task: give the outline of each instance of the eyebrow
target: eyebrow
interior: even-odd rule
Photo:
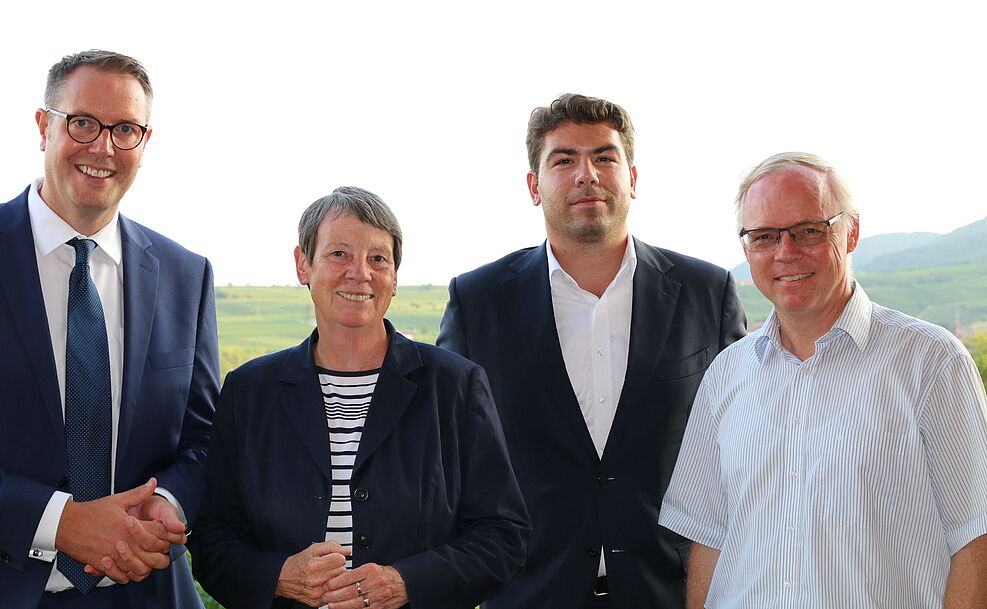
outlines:
[[[549,152],[546,158],[550,158],[555,155],[563,155],[574,156],[578,154],[579,150],[574,148],[556,148]],[[618,147],[614,144],[607,144],[591,151],[590,154],[593,155],[611,151],[619,151]]]

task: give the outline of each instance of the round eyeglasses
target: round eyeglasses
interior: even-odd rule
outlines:
[[[97,119],[91,116],[83,114],[68,114],[46,107],[45,112],[64,118],[68,135],[77,143],[86,144],[94,141],[100,136],[103,130],[109,130],[112,142],[117,149],[124,150],[129,150],[137,147],[143,140],[148,129],[145,125],[129,122],[122,122],[110,125],[104,125]]]
[[[795,246],[807,246],[816,245],[826,241],[832,231],[831,226],[847,213],[841,212],[826,220],[806,222],[783,228],[761,228],[740,230],[739,235],[744,246],[748,251],[760,253],[773,251],[780,243],[783,232],[788,232]]]

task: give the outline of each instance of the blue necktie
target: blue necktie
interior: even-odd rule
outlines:
[[[76,249],[76,263],[70,274],[68,295],[65,382],[65,436],[68,465],[68,489],[75,501],[88,501],[110,495],[112,424],[108,343],[103,310],[96,287],[91,279],[89,258],[97,243],[88,239],[73,238],[67,243]],[[88,594],[101,578],[88,575],[83,571],[83,565],[64,554],[59,554],[58,568],[82,594]]]

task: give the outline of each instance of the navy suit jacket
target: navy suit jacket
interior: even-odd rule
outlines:
[[[372,398],[352,472],[353,566],[372,562],[395,567],[403,577],[412,607],[428,609],[469,609],[498,590],[523,564],[529,523],[482,368],[448,351],[407,340],[385,321],[391,339]],[[253,360],[227,375],[221,394],[207,468],[207,488],[199,522],[189,541],[195,575],[209,594],[231,609],[304,606],[274,595],[280,570],[288,557],[325,538],[332,484],[328,432],[323,395],[311,353],[315,333],[299,346]]]
[[[115,487],[119,492],[140,485],[153,476],[179,500],[191,525],[201,497],[207,444],[218,386],[218,352],[212,272],[207,260],[120,215],[124,272],[124,343],[122,388],[115,470]],[[25,192],[0,208],[0,422],[0,598],[5,609],[36,609],[53,565],[27,557],[41,514],[54,491],[67,489],[67,469],[61,401]],[[126,585],[133,607],[201,607],[181,545],[171,551],[172,565],[140,582]]]
[[[437,343],[481,364],[488,374],[514,465],[531,518],[533,529],[525,568],[485,607],[510,609],[547,608],[577,609],[588,606],[599,563],[599,547],[604,548],[612,607],[682,608],[688,541],[657,525],[659,507],[674,466],[693,399],[706,367],[718,352],[745,334],[745,320],[730,273],[710,264],[634,241],[638,261],[633,281],[632,314],[627,370],[615,416],[602,458],[597,454],[568,377],[556,329],[547,266],[546,245],[520,251],[453,279]]]

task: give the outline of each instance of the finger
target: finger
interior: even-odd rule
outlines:
[[[186,539],[184,534],[179,535],[166,531],[161,523],[141,521],[128,516],[125,522],[132,540],[139,549],[148,552],[154,552],[164,554],[170,552],[172,543],[184,543]]]
[[[101,567],[104,575],[108,577],[118,584],[124,584],[129,583],[130,579],[116,564],[114,560],[110,557],[103,557],[100,562]]]
[[[149,564],[137,557],[129,545],[123,541],[118,541],[115,546],[117,552],[116,563],[120,569],[127,573],[130,578],[135,581],[139,581],[147,576],[151,572],[152,568],[163,568],[167,566],[167,561],[162,565],[161,561],[158,561],[153,564]],[[161,556],[152,554],[152,557]]]
[[[156,480],[152,477],[145,484],[123,492],[112,495],[122,506],[125,510],[139,505],[153,495],[154,490],[156,487]]]
[[[166,530],[173,534],[180,536],[184,536],[186,532],[186,525],[175,515],[170,514],[160,521],[164,526]],[[184,543],[183,541],[178,543]]]
[[[318,542],[313,542],[308,549],[313,551],[314,555],[323,555],[333,553],[340,554],[345,556],[352,554],[352,549],[343,547],[337,540],[329,540],[328,541]]]

